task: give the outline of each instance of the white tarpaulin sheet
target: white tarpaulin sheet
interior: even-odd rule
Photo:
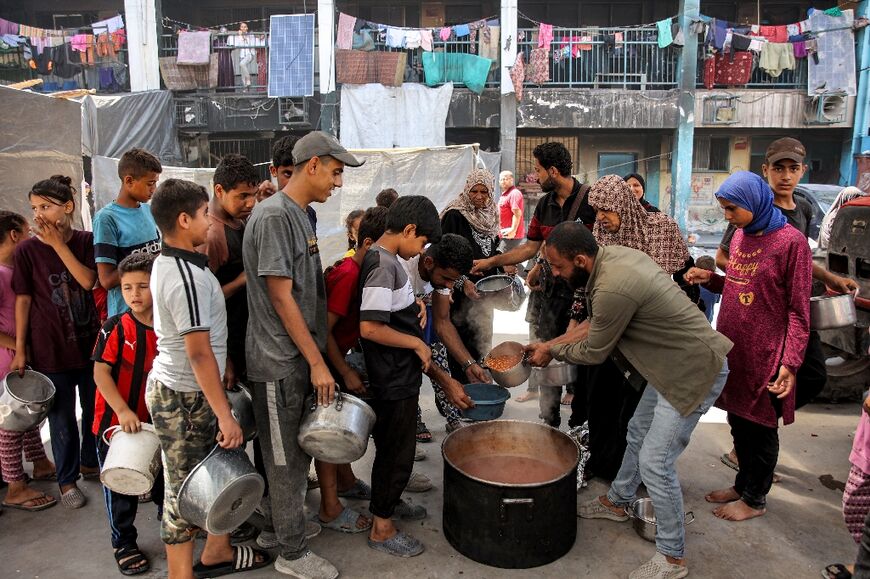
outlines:
[[[347,250],[345,218],[350,211],[375,206],[375,197],[382,189],[393,188],[401,195],[423,195],[432,200],[439,212],[463,190],[468,173],[478,164],[498,175],[500,154],[479,152],[474,144],[450,147],[382,150],[352,150],[353,154],[366,161],[360,168],[345,167],[343,178],[343,186],[335,190],[326,203],[313,205],[318,217],[317,232],[323,265],[328,267]],[[120,187],[117,169],[118,159],[96,156],[93,161],[94,190],[94,203],[97,211],[114,199]],[[191,180],[204,186],[212,195],[213,168],[198,169],[164,166],[160,179],[175,178]]]
[[[104,206],[112,202],[119,192],[121,183],[117,170],[119,159],[100,156],[94,156],[92,165],[93,179],[92,187],[95,210],[99,211]],[[215,168],[194,168],[164,166],[160,178],[160,182],[170,178],[184,179],[195,182],[205,187],[211,196],[212,193],[212,179]]]
[[[452,82],[436,88],[431,88],[415,83],[407,83],[399,87],[387,87],[380,84],[343,85],[341,92],[340,119],[340,141],[347,149],[389,149],[395,147],[437,147],[445,145],[445,127],[453,89]]]

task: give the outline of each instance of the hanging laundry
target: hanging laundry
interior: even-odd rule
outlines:
[[[818,40],[814,38],[805,41],[805,48],[807,52],[808,57],[811,57],[815,65],[819,65],[818,44]]]
[[[480,56],[498,62],[500,42],[500,26],[491,26],[490,29],[489,39],[482,35],[479,41],[479,48],[478,52]]]
[[[806,45],[805,41],[801,41],[793,43],[794,53],[795,58],[807,58],[807,52]]]
[[[683,32],[681,28],[678,24],[674,24],[672,28],[673,42],[672,40],[672,45],[681,47],[685,45],[685,37]]]
[[[518,55],[514,65],[511,69],[509,75],[513,85],[517,103],[522,100],[524,77],[525,72],[523,58],[524,54],[520,52]]]
[[[615,49],[616,45],[615,35],[604,35],[604,46],[606,51],[611,51]]]
[[[576,51],[591,51],[593,48],[592,40],[593,42],[593,36],[589,35],[579,37],[579,44],[575,44],[575,48],[572,52],[572,56],[576,57],[580,53]],[[572,41],[576,39],[576,37],[572,37]]]
[[[672,44],[673,39],[671,27],[672,20],[670,17],[657,22],[656,25],[658,32],[658,44],[659,48],[665,48],[671,44]]]
[[[336,45],[338,49],[351,49],[353,40],[353,35],[357,20],[355,17],[340,12],[339,16],[336,37]]]
[[[196,65],[209,64],[210,60],[209,58],[211,45],[211,31],[199,31],[195,32],[181,31],[178,36],[178,40],[177,63],[184,65]],[[100,54],[100,48],[101,44],[108,35],[100,34],[98,41],[98,54]]]
[[[722,52],[726,52],[726,53],[731,51],[731,47],[733,36],[733,30],[729,28],[726,33],[725,42],[724,40]]]
[[[448,82],[454,82],[463,83],[468,89],[477,94],[482,94],[492,62],[488,59],[471,54],[461,53],[423,52],[422,59],[426,84],[431,87]]]
[[[749,82],[753,68],[753,54],[749,52],[738,52],[730,54],[719,53],[715,56],[712,63],[705,63],[706,66],[712,67],[713,72],[712,77],[715,85],[722,86],[742,86]],[[709,70],[705,68],[705,87],[707,80]]]
[[[778,43],[768,42],[762,49],[759,62],[759,67],[766,71],[768,75],[774,78],[778,78],[784,70],[794,70],[795,66],[795,58],[793,45],[790,43]]]
[[[751,44],[753,40],[751,37],[737,34],[732,34],[731,47],[733,51],[746,51],[750,49]]]
[[[19,35],[19,24],[0,18],[0,35]]]
[[[538,48],[544,48],[548,53],[553,39],[553,25],[541,23],[539,26],[538,37]]]
[[[763,26],[759,26],[759,30],[756,34],[765,38],[770,42],[779,43],[787,42],[789,33],[788,35],[787,27],[783,25],[777,26]]]
[[[446,42],[451,36],[453,31],[450,27],[442,27],[439,33],[439,37],[441,40]]]
[[[405,41],[404,46],[406,49],[413,50],[421,47],[422,43],[421,32],[418,30],[409,30],[405,32]]]
[[[710,43],[719,51],[723,51],[725,41],[729,27],[727,22],[722,20],[714,19],[713,22],[713,26],[709,29],[709,33],[712,38]]]
[[[116,15],[118,16],[92,23],[92,27],[94,34],[111,33],[125,27],[123,19],[121,15]]]
[[[617,49],[622,47],[623,46],[624,38],[624,33],[622,32],[618,32],[614,34],[615,46]]]
[[[219,50],[223,47],[228,45],[228,41],[227,37],[218,37],[215,42],[215,46],[217,55],[217,67],[216,86],[225,87],[235,87],[235,73],[232,58],[232,50]],[[164,59],[160,59],[161,63]],[[161,65],[161,73],[163,69]]]
[[[764,39],[760,37],[752,38],[749,46],[749,50],[756,53],[760,53],[763,48],[768,42]]]
[[[791,24],[786,26],[788,36],[790,37],[792,36],[796,36],[801,34],[799,26],[796,22],[795,24]]]
[[[839,17],[843,16],[843,14],[840,8],[835,6],[826,10],[824,10],[824,14],[834,17]]]
[[[367,51],[371,51],[375,49],[375,43],[368,30],[362,30],[358,33],[355,32],[353,36],[352,49],[354,50]]]
[[[811,31],[811,27],[809,19],[808,19],[797,23],[800,31],[802,33],[806,33]]]
[[[470,34],[470,28],[468,24],[463,24],[452,27],[457,38],[467,36]]]
[[[529,56],[529,63],[526,67],[525,74],[526,79],[531,83],[540,85],[548,82],[550,78],[549,55],[549,51],[542,48],[531,49]]]
[[[431,51],[434,49],[433,34],[431,29],[420,30],[421,40],[421,48],[425,51]]]
[[[690,27],[690,34],[695,35],[705,34],[707,30],[707,25],[705,22],[698,20],[700,21],[693,21]]]
[[[404,48],[406,40],[406,31],[402,29],[390,27],[386,27],[385,45],[392,48]]]

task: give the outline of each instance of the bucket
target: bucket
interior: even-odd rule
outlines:
[[[121,494],[135,496],[149,492],[153,487],[156,477],[160,475],[161,465],[159,439],[153,426],[147,423],[141,425],[142,431],[135,433],[126,433],[118,425],[107,428],[103,435],[103,441],[110,447],[100,474],[101,483],[112,491]]]

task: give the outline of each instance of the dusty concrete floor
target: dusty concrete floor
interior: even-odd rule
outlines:
[[[714,518],[703,498],[704,492],[732,484],[734,472],[720,463],[719,456],[730,448],[730,435],[722,413],[714,409],[703,419],[678,465],[687,509],[695,512],[697,520],[687,528],[687,555],[692,577],[731,578],[787,578],[818,577],[820,569],[830,562],[853,562],[856,549],[841,520],[841,489],[849,471],[848,456],[860,409],[858,405],[818,405],[800,411],[795,424],[781,430],[780,473],[783,479],[770,494],[767,516],[744,523],[728,523]],[[480,565],[462,556],[447,543],[441,531],[442,467],[439,444],[445,437],[444,422],[435,410],[431,389],[424,384],[422,399],[425,419],[436,441],[424,446],[428,457],[415,467],[436,482],[432,492],[405,496],[429,509],[429,518],[421,522],[399,525],[423,540],[427,551],[411,560],[401,560],[367,549],[365,535],[344,535],[326,530],[310,542],[312,549],[331,560],[345,577],[414,578],[459,577],[470,579],[497,577],[623,577],[653,554],[655,547],[637,536],[629,524],[578,520],[578,538],[572,550],[558,561],[535,569],[507,571]],[[0,578],[58,578],[119,576],[111,553],[99,482],[87,480],[80,485],[90,501],[82,510],[68,511],[61,506],[36,514],[4,509],[0,519]],[[140,577],[165,577],[165,561],[153,505],[142,504],[137,522],[140,534],[139,544],[152,561],[153,571]],[[525,326],[521,314],[499,315],[496,320],[496,344],[505,339],[524,339]],[[519,403],[509,400],[503,418],[537,420],[536,402]],[[372,455],[371,451],[354,466],[358,476],[368,480]],[[577,499],[592,498],[606,489],[595,480]],[[309,492],[306,510],[317,509],[319,491]],[[281,577],[270,567],[244,577]],[[51,483],[36,483],[43,491],[58,492]],[[351,501],[353,508],[366,509],[367,503]],[[568,410],[563,408],[563,422],[567,422]],[[513,389],[514,398],[524,389]]]

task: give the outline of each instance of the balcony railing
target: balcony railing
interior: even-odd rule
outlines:
[[[627,29],[599,27],[591,28],[555,28],[549,56],[549,80],[535,84],[527,76],[525,84],[531,86],[582,88],[614,88],[648,90],[653,89],[663,90],[675,88],[680,54],[674,47],[658,48],[656,30],[653,26]],[[537,29],[519,29],[518,51],[522,53],[527,67],[531,51],[538,48]]]
[[[94,90],[100,93],[130,92],[130,85],[127,52],[126,47],[115,50],[114,56],[94,56],[94,63],[84,64],[79,62],[79,53],[73,52],[68,43],[59,47],[67,52],[63,56],[79,71],[67,77],[62,77],[55,74],[40,74],[24,56],[23,46],[0,51],[0,84],[9,84],[36,79],[43,79],[42,84],[31,87],[33,91],[49,93],[80,89]]]
[[[242,48],[227,45],[238,35],[238,32],[212,33],[212,53],[218,55],[218,81],[217,91],[240,92],[249,91],[255,93],[266,93],[267,86],[259,74],[258,60],[262,51],[268,69],[268,34],[263,32],[249,32],[248,34],[256,39],[257,46]],[[159,57],[176,57],[178,52],[178,36],[174,34],[165,34],[160,37]],[[240,64],[242,50],[254,50],[255,57],[252,63],[246,64]],[[246,87],[244,83],[242,72],[242,66],[246,66],[250,72],[250,84]]]
[[[755,65],[748,84],[731,87],[716,84],[714,88],[787,89],[806,89],[808,82],[808,59],[796,59],[796,68],[792,70],[785,70],[776,78],[771,77],[766,71]],[[700,44],[699,49],[699,59],[697,73],[697,88],[703,88],[704,62],[705,48]]]

